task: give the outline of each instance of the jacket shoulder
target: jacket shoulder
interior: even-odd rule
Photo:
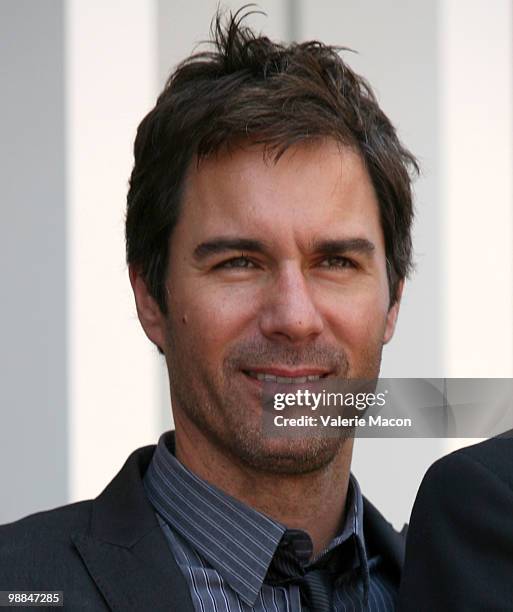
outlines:
[[[405,569],[402,581],[399,610],[420,612],[435,610],[507,610],[513,600],[513,584],[511,580],[513,569],[513,529],[508,509],[513,501],[513,440],[495,438],[454,452],[436,461],[427,472],[422,482],[413,508],[407,542]]]
[[[424,477],[421,489],[426,487],[438,489],[445,496],[449,496],[457,490],[464,488],[470,493],[474,492],[476,475],[480,477],[480,483],[484,476],[499,486],[513,490],[513,439],[503,438],[492,438],[483,442],[457,450],[436,461],[429,469]]]
[[[458,452],[462,455],[477,463],[513,488],[513,438],[492,438],[478,444],[467,447]]]
[[[0,550],[10,540],[16,541],[27,537],[36,539],[42,536],[52,536],[58,538],[64,535],[68,535],[78,529],[85,529],[89,521],[91,505],[91,500],[87,500],[32,514],[18,520],[0,526]]]
[[[51,589],[57,576],[64,576],[81,562],[71,539],[72,534],[83,533],[88,529],[91,511],[91,501],[84,501],[30,515],[14,522],[0,526],[0,589],[7,588],[27,589],[32,588],[44,588]]]

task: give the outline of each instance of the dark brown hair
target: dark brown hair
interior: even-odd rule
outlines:
[[[368,83],[348,67],[338,54],[341,49],[315,41],[283,45],[256,34],[242,23],[247,14],[242,9],[225,20],[218,12],[211,29],[213,50],[194,54],[183,61],[169,78],[153,109],[139,125],[134,148],[135,161],[127,199],[126,232],[127,263],[139,266],[149,290],[163,312],[167,313],[165,279],[170,237],[179,215],[185,175],[191,160],[200,160],[241,138],[248,138],[277,160],[284,151],[295,143],[328,137],[359,152],[369,173],[379,202],[381,222],[384,234],[391,305],[396,299],[398,282],[407,275],[412,266],[411,228],[413,216],[411,173],[419,171],[415,158],[399,141],[394,127],[380,108]]]

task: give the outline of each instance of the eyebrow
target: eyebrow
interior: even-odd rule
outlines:
[[[332,255],[350,252],[353,253],[360,253],[370,255],[375,251],[375,245],[370,240],[363,238],[349,238],[345,239],[333,239],[314,241],[311,245],[312,251]]]
[[[245,238],[218,237],[202,243],[201,243],[195,248],[193,253],[194,257],[198,262],[210,256],[230,251],[240,251],[263,252],[267,250],[263,242],[257,240]]]
[[[246,238],[217,237],[201,243],[195,248],[193,253],[194,257],[197,261],[201,261],[211,256],[231,251],[244,251],[265,253],[268,249],[264,242],[258,240]],[[346,239],[335,239],[319,240],[311,242],[311,247],[312,251],[332,255],[345,253],[349,252],[354,253],[371,254],[375,249],[375,245],[367,239],[363,238],[348,238]]]

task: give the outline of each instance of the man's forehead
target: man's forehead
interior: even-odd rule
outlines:
[[[263,148],[255,146],[224,151],[192,164],[187,175],[183,198],[186,204],[203,203],[203,213],[207,213],[209,207],[233,206],[244,210],[254,204],[268,208],[273,204],[277,213],[282,208],[281,204],[304,204],[305,197],[310,199],[310,207],[319,207],[337,197],[374,198],[374,192],[370,178],[360,156],[350,149],[341,147],[335,141],[329,140],[316,143],[298,144],[286,150],[278,160],[270,160]]]
[[[300,172],[322,160],[324,164],[328,163],[331,169],[339,174],[340,178],[347,177],[349,173],[358,170],[362,176],[368,176],[361,156],[358,150],[351,146],[345,145],[332,138],[321,138],[305,139],[285,147],[277,145],[272,147],[247,139],[239,139],[223,144],[220,148],[208,155],[202,157],[194,156],[189,166],[187,174],[187,183],[212,174],[217,176],[228,175],[235,175],[242,171],[247,172],[256,171],[277,177],[289,171]],[[317,166],[317,170],[321,171],[323,166]]]
[[[195,165],[189,174],[179,223],[188,234],[187,242],[202,255],[220,249],[219,238],[223,237],[223,250],[230,239],[259,241],[261,250],[278,241],[293,241],[305,252],[315,251],[320,243],[360,239],[377,246],[381,243],[381,227],[377,202],[370,179],[358,155],[347,149],[341,149],[335,141],[293,146],[275,163],[265,158],[263,147],[250,146],[222,152]]]

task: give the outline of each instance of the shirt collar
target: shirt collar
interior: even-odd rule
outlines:
[[[362,549],[365,550],[365,545],[363,529],[363,498],[358,481],[353,474],[350,474],[349,486],[347,496],[345,522],[342,530],[339,535],[335,537],[327,548],[320,554],[324,554],[343,542],[347,540],[353,535],[360,541]]]
[[[287,529],[280,523],[244,504],[196,475],[179,462],[174,455],[174,434],[167,432],[161,436],[148,469],[144,477],[144,485],[149,499],[155,509],[167,523],[199,552],[202,556],[240,596],[248,605],[253,606],[256,601],[275,551]],[[354,535],[362,541],[358,551],[365,550],[363,542],[363,499],[356,479],[351,474],[349,487],[346,519],[342,530],[318,558]],[[365,562],[360,553],[360,563]]]

